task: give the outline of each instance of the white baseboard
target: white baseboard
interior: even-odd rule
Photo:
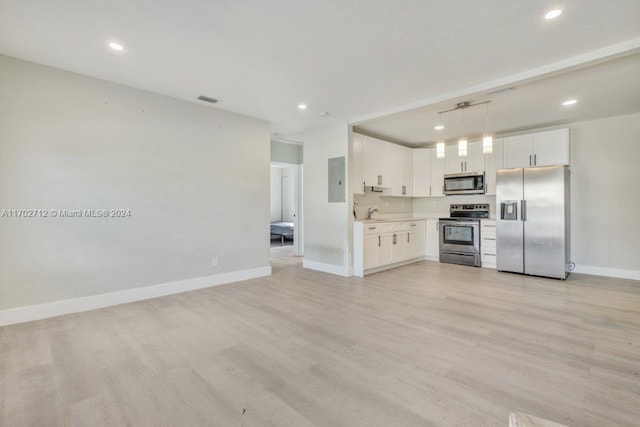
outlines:
[[[636,270],[617,269],[604,267],[593,266],[583,265],[577,264],[573,272],[583,274],[620,278],[636,280],[640,280],[640,271]]]
[[[116,292],[58,301],[30,306],[18,307],[0,311],[0,326],[15,324],[97,309],[127,303],[165,296],[178,293],[199,289],[271,275],[271,265],[257,268],[214,275],[125,290]]]
[[[336,265],[317,262],[303,259],[303,267],[309,269],[322,272],[333,274],[345,277],[349,277],[349,268],[342,265]]]

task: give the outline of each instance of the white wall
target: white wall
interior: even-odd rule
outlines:
[[[284,143],[275,141],[271,141],[271,160],[275,162],[285,163],[292,164],[301,164],[303,159],[303,147],[299,145],[291,144]]]
[[[587,266],[635,271],[640,279],[640,174],[640,114],[622,116],[571,124],[571,211],[572,257],[579,268]],[[599,271],[586,269],[582,271],[597,273]]]
[[[271,166],[270,181],[270,218],[271,222],[281,221],[282,215],[282,188],[281,184],[282,180],[282,168],[275,166]]]
[[[99,294],[198,277],[268,266],[270,128],[267,122],[7,57],[0,55],[0,209],[131,209],[131,218],[0,218],[0,310],[9,308]],[[219,267],[212,267],[212,256],[219,256]]]
[[[304,245],[304,267],[312,268],[347,275],[349,270],[349,247],[350,243],[349,226],[349,217],[351,210],[348,202],[340,203],[328,203],[328,159],[344,156],[348,166],[348,136],[349,130],[347,124],[339,121],[330,121],[325,125],[305,132],[305,141],[303,153],[304,163],[304,228],[305,232]],[[349,188],[347,181],[344,188]]]

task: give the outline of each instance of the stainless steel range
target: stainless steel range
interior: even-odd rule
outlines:
[[[450,218],[440,218],[440,262],[458,264],[477,266],[481,266],[480,243],[480,218],[489,218],[489,204],[454,204],[450,206]]]

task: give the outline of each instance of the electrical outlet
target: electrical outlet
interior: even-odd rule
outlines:
[[[219,257],[215,256],[212,259],[212,266],[217,267],[219,264]]]

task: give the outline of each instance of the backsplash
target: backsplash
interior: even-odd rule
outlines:
[[[496,214],[496,200],[495,196],[469,195],[458,195],[456,196],[450,196],[417,198],[413,199],[413,214],[416,216],[448,217],[449,213],[450,204],[490,204],[490,216],[493,218]]]
[[[374,213],[374,217],[412,216],[414,199],[407,197],[396,197],[380,196],[376,194],[368,193],[364,195],[354,195],[354,206],[356,213],[357,219],[362,219],[366,217],[367,210],[371,207],[378,209],[378,212]]]

